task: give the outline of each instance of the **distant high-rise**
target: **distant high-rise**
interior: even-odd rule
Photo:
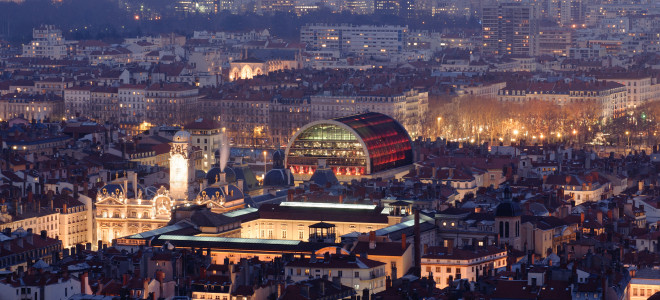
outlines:
[[[67,47],[61,30],[56,28],[52,25],[45,25],[33,29],[33,39],[28,45],[23,45],[22,54],[23,57],[33,57],[57,59],[61,59],[67,56]]]
[[[582,0],[562,0],[560,3],[560,10],[559,21],[562,26],[570,26],[582,24],[584,22],[582,4]]]
[[[309,24],[301,27],[301,42],[307,44],[311,49],[318,50],[338,50],[343,54],[371,55],[372,56],[386,56],[392,53],[397,53],[403,50],[404,42],[408,31],[407,27],[391,25],[383,26],[359,25],[354,25],[344,24],[340,25],[318,24]]]
[[[397,0],[375,0],[374,3],[374,12],[375,14],[386,15],[399,15],[401,10],[401,5],[399,1]]]
[[[536,39],[538,31],[539,17],[539,6],[532,2],[510,2],[506,3],[499,3],[484,6],[482,16],[483,49],[485,53],[496,55],[535,55],[537,51]]]

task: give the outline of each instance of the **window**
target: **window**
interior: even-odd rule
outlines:
[[[633,296],[638,296],[638,289],[637,288],[633,288]]]
[[[355,275],[354,277],[356,278],[359,278],[359,272],[355,272],[354,276]]]
[[[435,272],[439,273],[440,271],[441,273],[441,267],[436,267],[435,270]]]
[[[341,271],[340,269],[337,273],[338,278],[339,277],[342,277],[343,273],[342,269]]]
[[[446,270],[447,273],[452,273],[452,268],[451,267],[447,267]]]
[[[286,230],[282,230],[282,236],[281,234],[282,238],[282,239],[286,239],[287,237]]]

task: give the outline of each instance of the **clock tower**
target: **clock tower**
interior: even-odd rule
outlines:
[[[186,131],[179,131],[174,136],[170,152],[170,197],[176,201],[187,201],[189,197],[189,189],[192,185],[191,184],[192,177],[194,176],[194,163],[189,160],[192,153],[191,144],[191,135]]]

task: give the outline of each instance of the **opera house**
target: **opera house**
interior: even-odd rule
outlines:
[[[301,128],[293,137],[287,147],[285,164],[291,171],[297,181],[309,180],[318,167],[331,169],[340,181],[347,181],[360,178],[392,178],[401,176],[409,171],[414,161],[412,141],[408,133],[400,123],[386,115],[373,112],[326,120],[313,122]]]

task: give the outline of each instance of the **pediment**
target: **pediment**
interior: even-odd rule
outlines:
[[[107,197],[97,202],[97,205],[101,204],[102,205],[123,205],[123,203],[115,198],[110,196],[111,197]]]

